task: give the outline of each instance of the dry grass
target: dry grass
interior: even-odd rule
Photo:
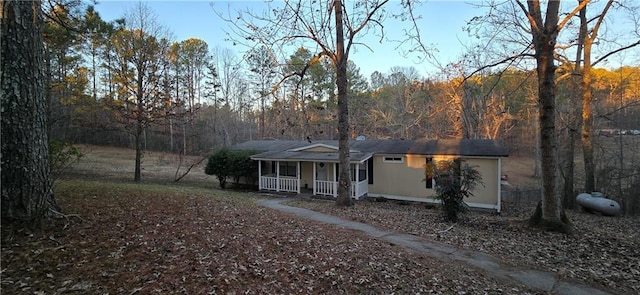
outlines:
[[[545,232],[527,227],[526,220],[533,210],[515,210],[498,215],[480,212],[470,212],[464,215],[462,223],[454,224],[443,222],[442,213],[438,208],[427,207],[423,204],[390,201],[379,202],[366,199],[349,208],[336,207],[331,201],[310,200],[295,202],[291,204],[347,219],[369,224],[392,231],[408,233],[463,248],[485,252],[500,258],[510,264],[552,272],[562,278],[590,284],[613,293],[624,294],[640,294],[640,230],[640,218],[620,218],[603,216],[580,212],[569,211],[568,214],[573,223],[574,231],[572,235]]]
[[[129,171],[132,159],[126,150],[93,148],[80,164],[56,185],[56,198],[69,217],[55,220],[35,232],[2,227],[2,294],[163,294],[173,293],[192,294],[272,294],[279,293],[326,294],[394,293],[475,294],[529,294],[533,292],[512,283],[498,280],[490,275],[457,263],[450,263],[444,268],[441,261],[358,233],[303,219],[255,205],[258,194],[218,190],[212,180],[196,173],[184,184],[171,182],[174,164],[164,156],[146,155],[147,166],[160,166],[146,171],[143,183],[132,183]]]
[[[214,178],[203,173],[202,163],[180,182],[172,182],[180,160],[175,154],[146,153],[143,164],[143,183],[132,183],[134,151],[126,149],[94,147],[83,147],[86,155],[56,186],[56,196],[66,213],[80,216],[56,220],[34,233],[2,227],[2,292],[8,294],[150,294],[183,293],[187,294],[352,293],[513,294],[536,293],[509,282],[497,280],[487,273],[454,262],[445,264],[430,257],[374,239],[359,233],[302,219],[255,205],[258,194],[219,190]],[[449,243],[464,248],[488,252],[512,264],[551,271],[564,278],[598,286],[620,294],[639,293],[640,264],[638,219],[611,218],[570,212],[577,234],[569,236],[533,231],[522,224],[527,210],[514,210],[501,215],[471,214],[459,225],[441,223],[439,212],[421,205],[390,202],[360,202],[354,208],[341,209],[326,201],[304,201],[297,205],[390,229]],[[504,170],[517,185],[529,180],[532,171],[526,159],[511,157],[505,161]],[[199,158],[195,157],[183,161],[192,163]]]

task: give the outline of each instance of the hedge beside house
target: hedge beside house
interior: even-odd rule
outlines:
[[[239,184],[242,177],[244,177],[245,183],[248,184],[254,183],[257,175],[257,166],[256,162],[250,159],[250,156],[256,153],[255,151],[240,151],[230,150],[227,148],[221,148],[216,151],[209,157],[208,162],[205,168],[205,173],[209,175],[215,175],[217,178],[222,189],[226,188],[227,181],[231,177],[234,183]]]

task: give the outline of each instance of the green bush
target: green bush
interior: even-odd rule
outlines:
[[[233,178],[235,183],[239,183],[241,177],[245,177],[246,181],[249,183],[254,180],[257,172],[257,167],[256,162],[250,159],[251,154],[252,155],[256,153],[252,151],[232,151],[227,148],[222,148],[213,153],[209,158],[204,172],[209,175],[216,175],[222,189],[226,188],[227,181],[229,177]]]
[[[231,167],[229,174],[234,180],[237,185],[240,181],[240,177],[245,177],[246,184],[251,184],[255,179],[257,175],[257,162],[250,159],[251,154],[252,155],[256,153],[252,151],[233,151],[229,153],[230,157],[230,161]]]
[[[430,167],[427,171],[432,171],[436,183],[435,190],[437,194],[437,198],[441,200],[445,221],[458,222],[458,214],[467,210],[467,206],[463,199],[473,196],[472,192],[478,184],[483,185],[480,173],[472,166],[464,163],[461,159],[457,158],[452,160],[439,161],[434,167]]]
[[[72,143],[58,140],[54,140],[49,143],[49,153],[51,169],[52,174],[54,179],[60,178],[58,177],[63,174],[65,170],[75,163],[79,161],[84,155],[79,148],[75,147]]]

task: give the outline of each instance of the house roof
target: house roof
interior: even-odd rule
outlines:
[[[251,156],[252,159],[257,160],[285,160],[308,161],[337,162],[339,162],[339,152],[319,152],[297,151],[286,150],[284,151],[268,151]],[[350,162],[355,163],[360,163],[365,161],[371,157],[372,153],[352,152],[350,154]]]
[[[350,140],[350,157],[353,162],[360,162],[366,160],[374,154],[405,154],[428,155],[449,155],[469,157],[508,157],[507,153],[499,140],[477,139],[439,139],[431,140]],[[254,159],[309,160],[338,161],[338,152],[315,152],[305,151],[305,147],[324,146],[338,147],[338,140],[303,141],[283,140],[252,140],[235,145],[230,149],[241,150],[252,150],[260,153],[251,157]]]

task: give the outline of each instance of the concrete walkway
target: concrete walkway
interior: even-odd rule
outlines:
[[[403,246],[428,255],[440,260],[447,261],[454,260],[468,264],[499,278],[515,281],[531,289],[557,294],[577,295],[584,294],[611,294],[587,285],[560,280],[554,273],[543,271],[525,269],[509,266],[492,256],[478,251],[462,250],[447,244],[435,242],[418,236],[381,230],[368,224],[346,220],[341,218],[302,208],[288,206],[283,203],[294,199],[270,199],[258,201],[260,205],[299,216],[339,227],[360,231],[372,237],[386,241],[396,245]]]

